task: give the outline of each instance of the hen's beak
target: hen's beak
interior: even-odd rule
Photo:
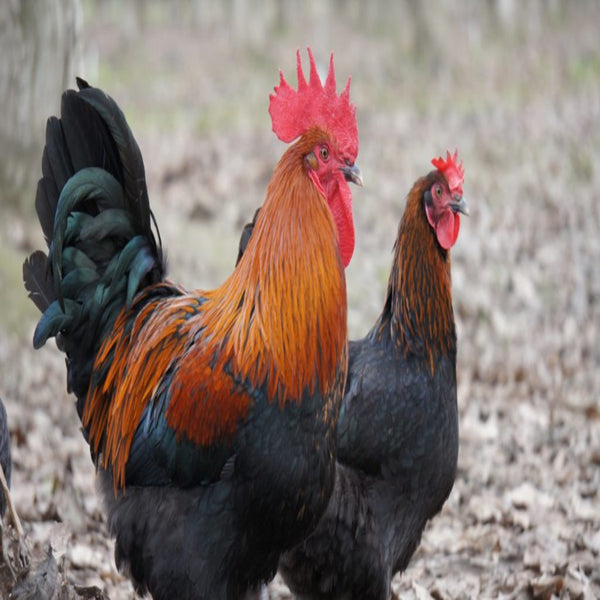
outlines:
[[[363,182],[362,175],[358,167],[355,163],[354,165],[348,165],[340,169],[344,175],[346,181],[352,182],[361,187],[363,186]]]
[[[463,197],[456,195],[453,200],[453,202],[450,202],[450,206],[451,210],[455,213],[459,212],[469,217],[469,209],[467,204]]]

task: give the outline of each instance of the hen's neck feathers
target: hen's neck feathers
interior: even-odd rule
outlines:
[[[433,375],[437,358],[442,355],[456,356],[456,337],[451,292],[450,253],[438,244],[434,231],[427,220],[424,208],[424,194],[440,176],[436,170],[418,180],[408,195],[405,211],[399,226],[398,236],[395,244],[393,266],[389,280],[386,300],[383,312],[375,328],[379,336],[385,331],[389,332],[392,343],[407,356],[411,355],[424,358]]]

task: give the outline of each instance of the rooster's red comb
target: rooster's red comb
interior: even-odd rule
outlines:
[[[448,150],[446,160],[441,157],[432,159],[432,163],[445,177],[448,183],[450,190],[453,194],[459,194],[461,197],[463,192],[462,187],[464,179],[464,171],[462,161],[458,164],[458,154],[456,149],[455,152],[452,156]]]
[[[337,95],[333,58],[333,52],[330,57],[329,71],[324,87],[321,82],[312,52],[307,48],[310,61],[310,74],[308,84],[303,74],[300,51],[297,51],[297,67],[298,91],[294,90],[286,81],[280,70],[280,84],[274,88],[274,92],[270,96],[269,114],[271,115],[273,130],[280,140],[288,143],[299,137],[312,127],[317,126],[328,132],[334,136],[341,151],[347,153],[355,160],[358,150],[358,134],[356,118],[356,108],[350,101],[350,77],[341,95]]]

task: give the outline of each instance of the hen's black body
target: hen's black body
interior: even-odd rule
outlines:
[[[453,485],[457,460],[458,434],[454,358],[440,357],[434,378],[420,368],[416,359],[405,359],[393,343],[388,332],[374,328],[364,339],[350,343],[349,379],[338,425],[338,457],[335,487],[327,511],[316,531],[302,544],[280,560],[280,570],[291,589],[301,598],[388,599],[393,574],[406,568],[419,542],[426,522],[440,510]],[[388,326],[390,317],[382,318],[382,326]]]
[[[350,342],[349,372],[337,429],[338,445],[336,481],[327,511],[316,530],[301,544],[280,559],[280,571],[293,593],[303,599],[385,600],[390,597],[390,584],[394,574],[405,569],[418,544],[427,521],[440,511],[453,486],[458,456],[458,427],[456,385],[456,339],[450,292],[450,271],[449,252],[441,248],[426,218],[424,207],[426,190],[444,177],[435,171],[417,182],[409,195],[406,210],[400,226],[386,302],[379,320],[363,339]]]

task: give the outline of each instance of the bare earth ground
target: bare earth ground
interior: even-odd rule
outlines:
[[[153,3],[137,25],[133,14],[116,13],[112,6],[85,15],[86,68],[82,75],[111,93],[127,114],[145,157],[150,193],[169,259],[171,276],[189,287],[209,287],[221,281],[233,266],[240,228],[261,202],[271,170],[284,148],[271,132],[266,101],[281,66],[294,82],[294,50],[310,44],[321,61],[334,49],[339,85],[351,73],[361,139],[359,161],[366,187],[354,191],[357,248],[348,272],[351,337],[364,335],[381,308],[398,223],[411,182],[429,170],[431,157],[456,146],[463,156],[466,173],[465,194],[471,208],[453,252],[453,292],[459,339],[459,390],[461,445],[456,485],[441,514],[430,524],[409,569],[394,581],[394,593],[401,599],[508,598],[600,598],[600,209],[597,202],[600,177],[600,53],[598,43],[599,6],[595,2],[555,3],[543,16],[534,11],[496,25],[472,3],[428,11],[421,33],[399,7],[381,17],[357,4],[308,3],[297,16],[276,21],[250,13],[230,24],[216,12],[209,27],[187,11],[167,18]],[[0,280],[4,315],[0,318],[0,391],[9,415],[14,464],[12,494],[37,561],[51,544],[62,574],[62,587],[51,597],[90,597],[72,586],[96,586],[114,600],[134,597],[129,582],[116,572],[94,483],[94,473],[65,384],[64,361],[52,343],[37,353],[30,346],[36,314],[20,285],[20,266],[26,253],[44,243],[32,218],[2,209]],[[290,597],[278,580],[271,585],[270,598]],[[11,586],[6,571],[0,579],[6,595]]]

